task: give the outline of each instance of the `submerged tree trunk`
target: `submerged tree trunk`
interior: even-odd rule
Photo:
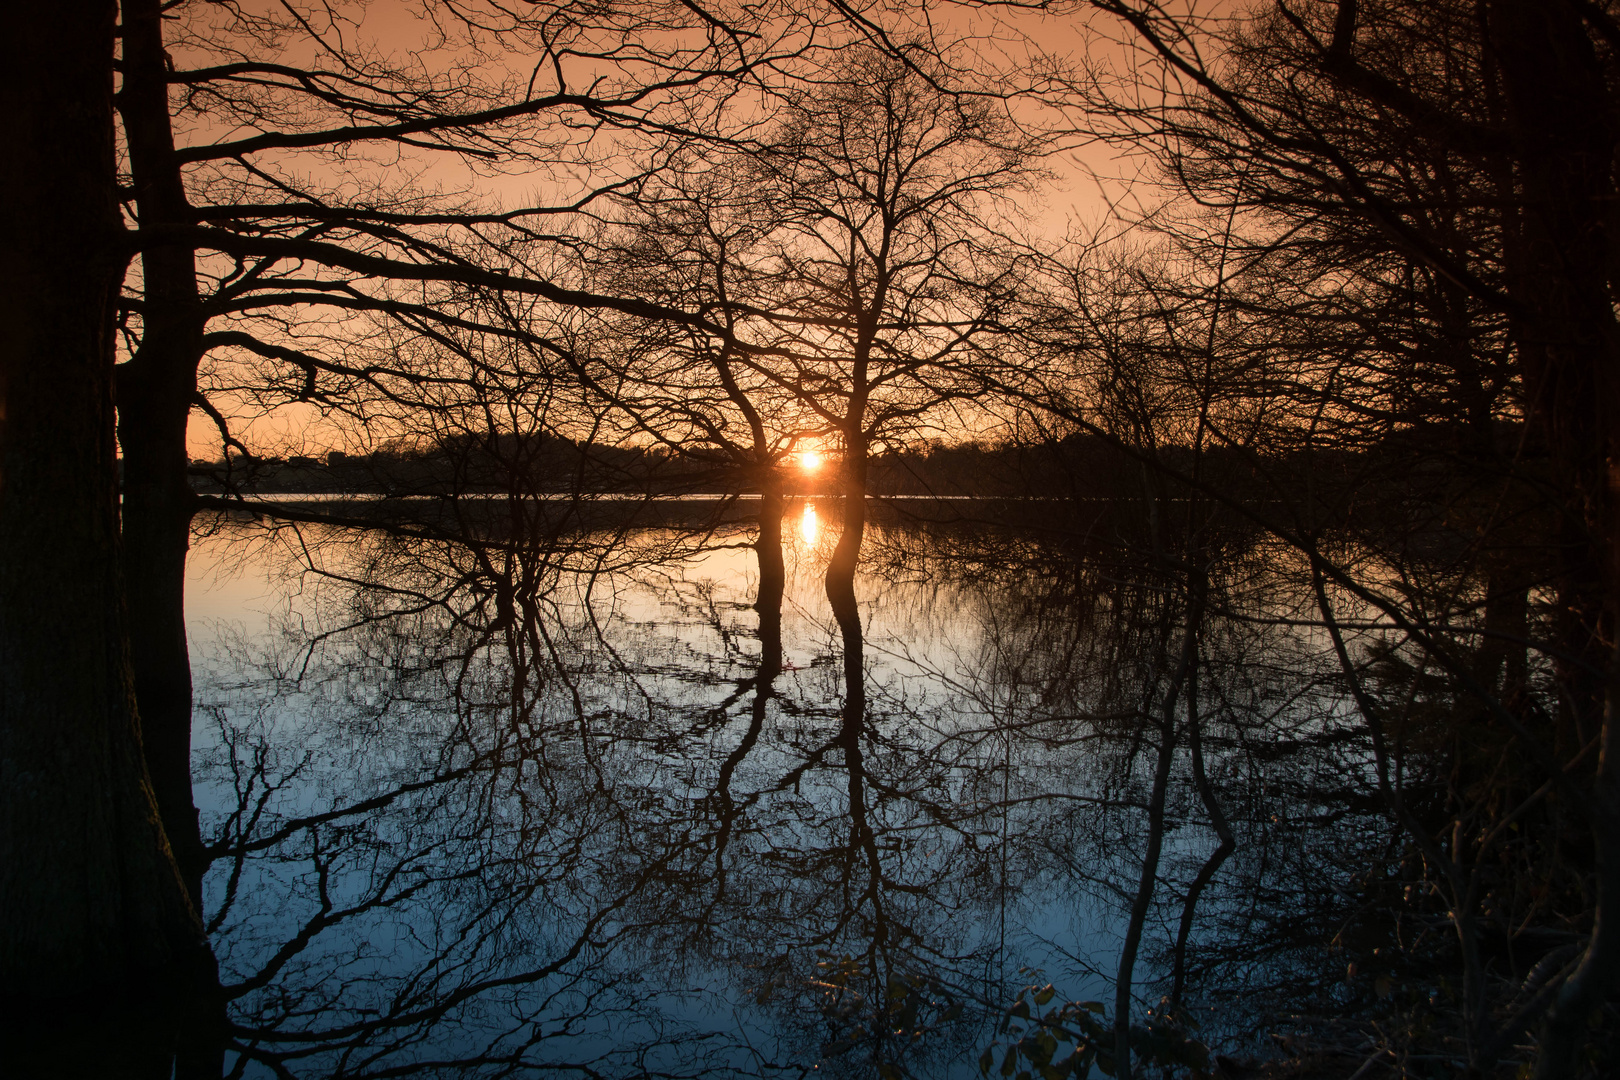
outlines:
[[[113,313],[125,263],[115,193],[112,87],[115,4],[110,0],[65,0],[18,9],[0,50],[0,136],[9,158],[0,176],[0,209],[7,239],[0,260],[0,493],[0,852],[0,978],[6,995],[73,1027],[72,1002],[97,1002],[95,1016],[81,1019],[117,1047],[107,1061],[162,1058],[170,1051],[159,1025],[118,1022],[133,1013],[149,1016],[199,971],[207,949],[162,829],[144,764],[125,635],[119,541],[113,402]],[[116,1028],[137,1041],[120,1047]]]
[[[124,462],[122,522],[132,666],[149,770],[163,822],[194,905],[201,907],[201,878],[207,866],[192,792],[190,762],[192,691],[184,615],[184,582],[193,500],[187,478],[187,426],[202,348],[203,325],[192,250],[188,245],[150,249],[142,254],[143,316],[141,343],[134,356],[118,370],[119,436]],[[141,226],[191,222],[170,122],[167,77],[159,0],[124,0],[124,84],[119,96]]]
[[[782,641],[781,609],[785,592],[786,578],[782,525],[785,507],[780,479],[773,475],[762,483],[756,551],[759,573],[759,585],[755,606],[759,619],[759,633],[762,651],[761,670],[769,667],[773,677],[780,664]]]
[[[860,648],[849,649],[848,643],[861,641],[860,617],[854,589],[854,581],[864,537],[866,514],[867,449],[863,434],[857,430],[845,434],[845,453],[842,476],[843,501],[841,530],[825,575],[825,590],[845,642],[844,659],[846,686],[863,686],[863,661]]]

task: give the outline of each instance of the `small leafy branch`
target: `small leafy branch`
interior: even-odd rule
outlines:
[[[1094,1067],[1105,1076],[1116,1076],[1115,1030],[1102,1003],[1095,1001],[1068,1001],[1046,1009],[1058,993],[1049,982],[1043,986],[1031,985],[1021,989],[998,1027],[998,1038],[981,1054],[978,1064],[982,1075],[989,1076],[1000,1056],[999,1076],[1015,1080],[1084,1080]],[[1145,1024],[1130,1026],[1129,1042],[1133,1057],[1141,1064],[1158,1066],[1166,1070],[1185,1068],[1194,1079],[1206,1076],[1210,1058],[1209,1049],[1189,1033],[1190,1022],[1167,1010],[1147,1010]]]

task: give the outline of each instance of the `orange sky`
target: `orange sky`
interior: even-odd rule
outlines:
[[[1126,54],[1125,37],[1114,25],[1024,11],[1015,16],[957,5],[933,4],[923,9],[941,36],[973,37],[986,59],[1005,69],[1018,71],[1031,47],[1061,56],[1084,57],[1116,63]],[[1120,160],[1107,147],[1072,147],[1049,159],[1056,181],[1029,210],[1035,229],[1054,239],[1071,230],[1093,228],[1107,216],[1107,200],[1100,194],[1096,176],[1116,178],[1137,168],[1132,162]],[[254,448],[271,453],[308,453],[330,448],[359,449],[334,427],[321,423],[315,406],[293,404],[243,426],[236,434]],[[395,168],[417,170],[417,182],[477,193],[483,198],[510,206],[545,200],[532,175],[477,175],[449,154],[398,163]],[[401,0],[378,0],[364,8],[361,25],[343,30],[347,40],[368,40],[395,56],[432,56],[420,52],[434,37],[433,27],[421,19],[419,5]],[[192,416],[190,444],[193,457],[217,459],[220,444],[213,423],[199,413]],[[191,141],[211,141],[231,135],[223,131],[192,131]],[[1114,182],[1109,196],[1119,199],[1125,188]],[[179,65],[189,64],[184,51],[176,50]],[[1218,6],[1203,2],[1195,7],[1206,12]]]

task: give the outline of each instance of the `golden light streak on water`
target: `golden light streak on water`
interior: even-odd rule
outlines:
[[[815,545],[820,529],[819,519],[815,507],[812,503],[806,502],[800,520],[800,534],[807,545]]]

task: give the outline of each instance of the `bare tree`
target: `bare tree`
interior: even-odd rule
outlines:
[[[641,302],[571,290],[516,254],[512,245],[556,238],[569,213],[601,196],[633,192],[658,167],[669,138],[727,138],[724,108],[731,96],[817,49],[818,16],[790,6],[702,12],[681,4],[551,5],[518,11],[487,4],[431,6],[413,28],[429,42],[416,61],[403,61],[369,38],[358,8],[282,3],[260,11],[137,0],[126,5],[120,114],[128,164],[128,208],[142,262],[126,303],[127,362],[119,366],[120,443],[124,457],[123,536],[137,572],[129,576],[129,608],[136,625],[133,659],[159,802],[194,893],[202,870],[185,770],[191,720],[181,603],[187,529],[193,507],[186,477],[188,420],[195,406],[218,422],[225,448],[245,449],[226,419],[233,412],[292,404],[358,409],[391,366],[373,352],[357,365],[350,339],[361,317],[389,318],[430,337],[456,321],[438,314],[442,281],[502,288],[567,304],[626,306],[645,314],[691,317]],[[536,200],[501,207],[469,195],[432,194],[413,180],[352,179],[355,161],[373,159],[379,171],[410,154],[413,169],[441,168],[464,185],[526,172],[549,186]]]
[[[1614,337],[1605,206],[1612,196],[1613,13],[1600,4],[1410,4],[1398,2],[1277,5],[1239,16],[1200,18],[1156,4],[1100,3],[1083,7],[1113,18],[1143,49],[1117,72],[1098,67],[1069,86],[1092,134],[1155,156],[1173,193],[1215,212],[1174,222],[1172,206],[1153,219],[1176,233],[1183,252],[1212,251],[1223,232],[1234,255],[1226,330],[1211,330],[1206,349],[1225,406],[1197,417],[1201,434],[1242,470],[1217,482],[1185,456],[1190,431],[1140,457],[1173,481],[1253,520],[1307,559],[1318,617],[1335,647],[1345,688],[1372,736],[1378,794],[1446,898],[1464,974],[1460,1027],[1471,1067],[1484,1070],[1544,1013],[1537,1075],[1569,1075],[1589,1017],[1613,990],[1617,967],[1609,935],[1619,837],[1613,761],[1600,752],[1611,724],[1617,534],[1605,479],[1617,445],[1607,371]],[[1591,825],[1592,856],[1577,874],[1582,948],[1493,984],[1480,942],[1512,887],[1498,875],[1520,825],[1532,821],[1543,842],[1564,833],[1562,803]],[[1434,679],[1448,683],[1451,775],[1441,782],[1419,776]],[[1154,402],[1194,388],[1196,370],[1155,362]],[[1107,435],[1106,417],[1084,390],[1062,410],[1068,419]],[[1537,581],[1556,597],[1546,618],[1526,617]],[[1150,308],[1186,289],[1152,283]],[[1531,907],[1508,924],[1531,926]]]
[[[772,294],[761,289],[761,267],[773,217],[756,187],[736,175],[736,162],[704,152],[671,169],[643,194],[634,211],[610,223],[588,250],[591,280],[607,291],[621,290],[635,281],[668,306],[702,312],[714,328],[625,318],[599,318],[588,355],[581,355],[577,373],[596,407],[631,440],[644,440],[691,461],[710,482],[758,490],[760,497],[756,548],[760,577],[757,603],[765,651],[780,648],[780,608],[785,582],[782,536],[785,472],[798,446],[816,442],[825,425],[774,379],[773,358],[749,339],[751,325],[771,315]]]
[[[768,144],[744,164],[757,198],[773,217],[755,271],[771,300],[748,341],[771,352],[757,364],[775,385],[789,392],[837,437],[844,498],[842,532],[827,573],[828,594],[846,635],[860,633],[853,584],[864,529],[868,460],[874,445],[916,437],[944,418],[971,414],[978,364],[1017,292],[1022,251],[1009,236],[1018,224],[1013,199],[1038,177],[1038,140],[1014,125],[1002,101],[955,90],[910,63],[870,50],[851,50],[813,86],[788,92]]]
[[[972,402],[992,339],[1015,299],[1024,252],[1011,232],[1020,224],[1016,201],[1039,177],[1040,140],[1014,123],[1003,99],[980,91],[918,50],[895,52],[854,43],[812,78],[780,88],[750,141],[726,148],[698,146],[642,192],[635,211],[608,223],[590,251],[592,289],[621,292],[635,282],[662,306],[704,313],[704,324],[650,321],[611,311],[578,370],[602,408],[624,415],[625,433],[730,471],[761,491],[761,611],[770,610],[780,583],[781,468],[801,446],[817,453],[836,441],[844,502],[843,537],[827,576],[841,624],[858,645],[859,619],[851,589],[865,523],[868,460],[876,446],[898,444],[984,414]]]

